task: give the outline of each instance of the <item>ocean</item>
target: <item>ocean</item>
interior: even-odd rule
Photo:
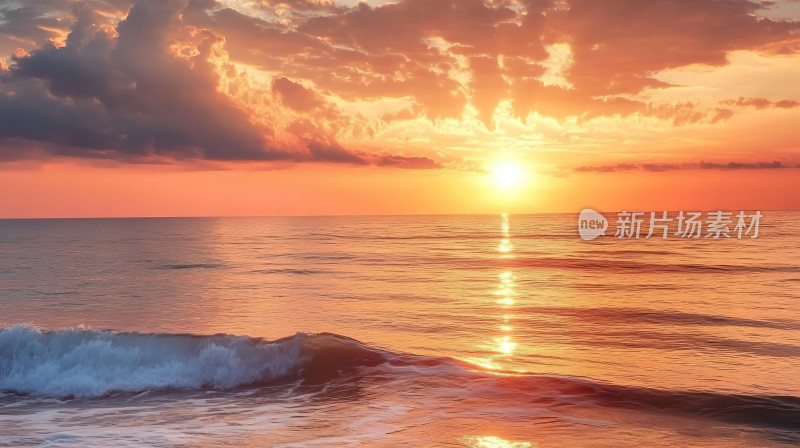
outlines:
[[[758,238],[683,238],[617,239],[610,235],[586,242],[578,236],[576,214],[531,215],[1,220],[0,233],[0,446],[472,447],[477,448],[584,447],[755,447],[800,446],[800,212],[763,211]]]

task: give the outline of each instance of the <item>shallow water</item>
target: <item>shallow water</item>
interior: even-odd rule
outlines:
[[[789,446],[800,444],[800,263],[800,212],[764,212],[759,239],[580,240],[573,215],[45,220],[0,220],[0,391],[0,445],[106,446],[110,445],[397,446],[543,447],[552,446]]]

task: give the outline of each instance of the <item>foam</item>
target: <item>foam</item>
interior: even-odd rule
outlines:
[[[193,389],[206,387],[222,389],[275,379],[292,373],[307,360],[302,351],[305,335],[301,334],[272,343],[252,338],[226,335],[206,336],[125,333],[82,329],[69,329],[54,331],[41,331],[29,326],[17,325],[0,331],[0,390],[37,396],[64,397],[98,397],[114,392],[134,392],[158,389]]]

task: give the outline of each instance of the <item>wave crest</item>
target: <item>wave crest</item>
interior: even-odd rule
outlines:
[[[230,388],[251,383],[267,381],[286,376],[298,370],[311,356],[303,348],[308,335],[301,334],[274,342],[246,337],[226,335],[205,336],[127,333],[81,329],[69,329],[54,331],[41,331],[29,326],[17,325],[0,331],[0,390],[40,396],[69,397],[94,397],[116,392],[135,392],[154,389]]]

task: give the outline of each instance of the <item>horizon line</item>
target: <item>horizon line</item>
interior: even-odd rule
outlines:
[[[338,217],[395,217],[450,216],[504,216],[561,215],[579,215],[580,210],[573,212],[536,212],[514,213],[505,212],[497,213],[419,213],[397,214],[393,213],[381,214],[319,214],[275,215],[193,215],[177,216],[163,215],[141,216],[55,216],[33,217],[0,217],[0,221],[25,220],[42,220],[117,219],[206,219],[229,218],[315,218]],[[759,209],[743,208],[736,209],[724,208],[707,209],[705,210],[688,208],[681,210],[658,210],[654,209],[642,210],[627,209],[611,211],[595,210],[600,213],[639,212],[654,212],[658,211],[675,212],[685,211],[702,212],[727,211],[749,211],[788,212],[800,211],[800,209],[775,209],[763,208]],[[583,207],[587,209],[592,207]]]

